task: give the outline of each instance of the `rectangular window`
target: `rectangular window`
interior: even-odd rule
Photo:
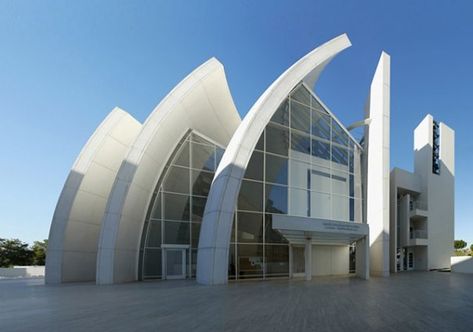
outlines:
[[[330,144],[316,140],[312,140],[312,155],[318,158],[320,158],[326,160],[330,160]]]
[[[266,182],[275,183],[280,184],[287,185],[288,179],[288,159],[286,158],[266,154],[266,170],[265,174],[266,178]]]
[[[262,212],[263,204],[263,184],[258,182],[243,180],[241,186],[238,199],[238,209],[241,210]]]
[[[272,153],[280,155],[287,156],[289,147],[289,130],[290,129],[270,124],[266,128],[266,151]]]
[[[291,101],[291,128],[301,131],[305,133],[310,134],[310,107],[301,104],[295,101]]]
[[[266,187],[266,212],[282,214],[287,214],[288,187],[276,185],[271,185],[267,184]]]

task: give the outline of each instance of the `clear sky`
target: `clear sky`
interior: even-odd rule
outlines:
[[[29,242],[47,238],[56,202],[70,168],[81,148],[96,127],[115,106],[121,107],[142,122],[156,105],[182,78],[213,55],[224,64],[230,87],[239,112],[243,117],[264,90],[291,64],[318,45],[344,32],[350,36],[353,46],[341,54],[328,66],[316,88],[317,93],[345,125],[361,119],[370,81],[382,49],[391,54],[391,125],[391,165],[413,170],[413,130],[428,112],[456,130],[456,207],[455,236],[473,244],[473,173],[467,169],[473,165],[472,113],[473,77],[473,2],[469,1],[387,1],[168,1],[0,1],[0,237],[14,237]]]

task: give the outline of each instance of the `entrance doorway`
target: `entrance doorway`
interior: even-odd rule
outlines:
[[[186,248],[180,247],[168,247],[163,249],[163,257],[162,261],[163,279],[186,279]]]
[[[292,246],[292,262],[292,266],[291,271],[292,277],[304,277],[305,275],[305,247],[303,246]]]

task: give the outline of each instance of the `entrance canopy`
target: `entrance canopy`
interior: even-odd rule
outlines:
[[[291,249],[295,245],[304,244],[305,248],[305,269],[304,267],[306,280],[310,280],[312,276],[312,260],[311,256],[313,244],[330,245],[347,245],[356,244],[356,275],[364,279],[369,279],[369,228],[368,224],[344,222],[324,219],[291,216],[287,215],[273,215],[272,224],[273,229],[277,230],[289,241]]]
[[[273,215],[273,221],[272,228],[278,230],[291,244],[304,244],[309,240],[314,244],[349,245],[365,237],[369,232],[368,224],[356,223],[352,223],[323,219],[282,215]]]

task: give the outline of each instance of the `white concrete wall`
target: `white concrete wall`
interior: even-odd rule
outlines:
[[[455,256],[451,257],[451,266],[452,272],[465,273],[473,274],[473,257],[471,256]]]
[[[141,128],[141,124],[123,110],[115,108],[102,122],[84,146],[70,172],[58,201],[51,225],[46,260],[46,283],[56,283],[76,281],[91,281],[95,279],[97,250],[99,234],[106,203],[119,168],[128,149]]]
[[[390,208],[389,204],[390,148],[390,56],[383,52],[381,56],[372,81],[366,108],[366,118],[371,118],[371,123],[365,129],[365,140],[367,157],[366,210],[366,219],[370,229],[370,272],[375,275],[389,276],[389,226]]]
[[[451,261],[450,259],[453,248],[454,234],[454,185],[455,169],[454,131],[443,123],[440,123],[440,175],[434,174],[432,170],[433,126],[433,117],[428,114],[415,130],[414,135],[415,161],[415,173],[421,178],[422,186],[421,200],[427,201],[428,215],[427,225],[428,233],[428,269],[450,268]]]
[[[0,268],[0,278],[21,278],[44,277],[45,275],[45,266],[16,266],[12,268]]]
[[[146,120],[142,129],[129,150],[118,172],[106,208],[100,233],[96,280],[98,284],[109,284],[119,282],[135,281],[138,277],[139,247],[146,213],[158,180],[166,164],[179,142],[189,130],[195,130],[222,146],[226,146],[241,121],[232,99],[227,83],[223,66],[216,58],[211,58],[188,75],[163,99]]]
[[[312,276],[342,275],[349,274],[349,247],[347,246],[316,245],[312,245]]]

